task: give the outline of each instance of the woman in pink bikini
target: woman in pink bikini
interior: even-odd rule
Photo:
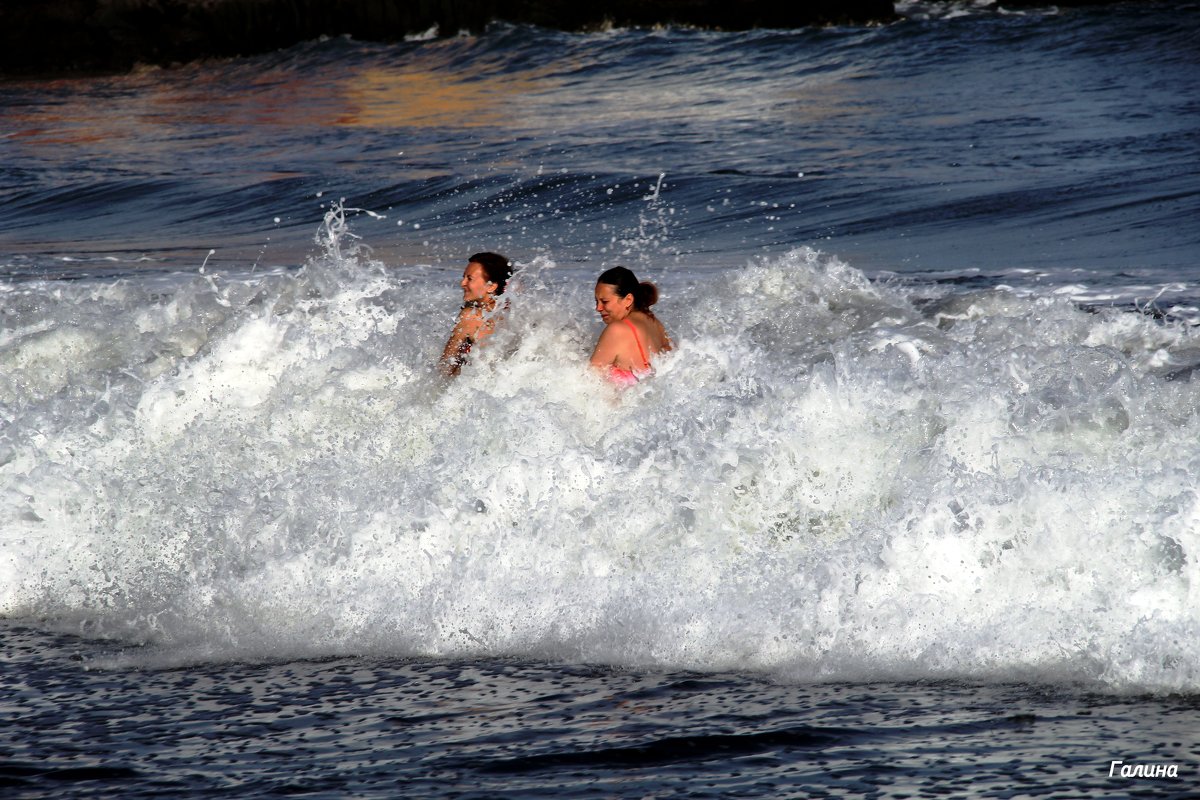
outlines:
[[[657,288],[650,282],[639,282],[631,270],[618,266],[607,270],[599,276],[595,289],[596,309],[606,326],[600,336],[590,360],[592,366],[603,371],[610,380],[621,386],[630,386],[651,373],[650,356],[670,350],[671,344],[664,327],[650,309],[658,298]]]

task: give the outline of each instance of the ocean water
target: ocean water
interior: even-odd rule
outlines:
[[[968,4],[910,3],[896,25],[729,33],[670,27],[572,34],[496,23],[487,33],[379,44],[334,37],[261,56],[94,76],[0,82],[0,660],[0,790],[7,796],[629,797],[1188,796],[1200,774],[1200,390],[1193,379],[1200,357],[1200,5],[1181,3],[1015,13]],[[661,286],[659,313],[676,343],[651,380],[618,394],[585,366],[600,325],[590,304],[595,274],[621,262]],[[518,262],[504,326],[453,382],[434,369],[460,300],[457,283],[467,255],[490,248]],[[1171,777],[1122,777],[1126,765],[1174,767]]]

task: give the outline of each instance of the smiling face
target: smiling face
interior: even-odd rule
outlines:
[[[633,307],[634,299],[632,294],[621,297],[617,294],[616,287],[610,284],[597,283],[595,289],[596,310],[605,324],[620,321],[628,316]]]
[[[498,286],[487,278],[483,265],[477,262],[469,262],[465,270],[460,284],[463,290],[463,297],[464,303],[479,302],[492,295]]]

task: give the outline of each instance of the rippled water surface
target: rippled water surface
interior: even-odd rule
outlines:
[[[0,732],[10,756],[0,767],[0,780],[9,796],[128,797],[290,795],[330,797],[561,797],[772,797],[1053,796],[1183,796],[1192,775],[1181,780],[1108,777],[1113,760],[1195,764],[1200,752],[1194,733],[1195,698],[1116,697],[1073,689],[938,682],[779,685],[741,674],[651,673],[510,661],[406,661],[345,658],[271,665],[229,665],[143,672],[101,670],[82,674],[73,659],[92,650],[90,644],[5,629],[5,703],[20,707],[19,725]],[[9,679],[15,669],[23,674],[24,684]]]

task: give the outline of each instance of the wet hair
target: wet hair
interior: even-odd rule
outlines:
[[[624,297],[632,294],[634,298],[634,309],[650,315],[650,307],[658,301],[658,289],[654,284],[647,281],[638,281],[634,273],[626,267],[617,266],[607,270],[601,274],[597,280],[597,284],[605,284],[613,287],[618,297]]]
[[[507,281],[513,275],[513,263],[504,256],[490,252],[482,252],[470,256],[467,263],[479,263],[483,268],[484,275],[487,281],[496,284],[495,295],[503,294]]]

